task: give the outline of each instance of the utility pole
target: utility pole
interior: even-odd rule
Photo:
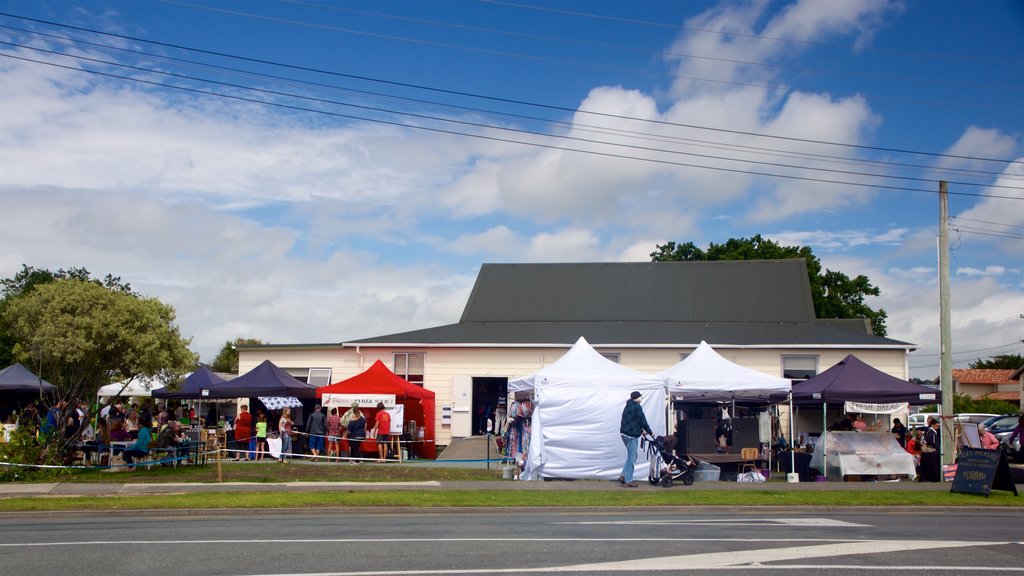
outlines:
[[[942,396],[941,416],[951,418],[953,414],[952,357],[950,300],[949,256],[948,251],[948,193],[946,181],[939,181],[940,214],[938,266],[939,270],[940,326],[940,388]],[[953,464],[956,454],[953,428],[951,419],[946,419],[941,426],[942,434],[942,460],[944,464]]]

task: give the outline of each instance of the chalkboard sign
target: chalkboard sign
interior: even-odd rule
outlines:
[[[988,450],[964,447],[960,452],[957,463],[957,469],[950,492],[982,494],[987,497],[992,489],[1008,490],[1017,495],[1016,487],[1013,481],[1004,455],[1001,450]]]

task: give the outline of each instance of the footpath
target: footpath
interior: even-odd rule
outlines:
[[[926,491],[949,492],[950,483],[894,482],[846,482],[842,483],[814,482],[789,483],[785,482],[746,483],[717,481],[696,483],[691,486],[676,485],[668,489],[641,481],[636,489],[624,488],[614,481],[585,480],[565,481],[528,481],[496,480],[492,481],[423,481],[401,482],[235,482],[213,483],[131,482],[91,483],[69,482],[41,483],[14,483],[0,484],[0,497],[100,496],[178,494],[205,492],[300,492],[426,490],[505,491],[521,490],[538,491],[746,491],[810,492],[815,491]],[[1024,485],[1018,485],[1018,492],[1024,492]]]

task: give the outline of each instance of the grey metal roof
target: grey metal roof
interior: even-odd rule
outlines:
[[[703,340],[714,346],[726,345],[751,346],[798,346],[909,347],[908,343],[876,336],[863,331],[859,333],[819,321],[806,322],[526,322],[466,322],[353,341],[344,343],[365,345],[380,344],[433,345],[485,344],[504,345],[571,345],[582,335],[593,345],[696,345]]]
[[[801,259],[778,260],[653,263],[506,264],[484,264],[459,323],[347,342],[353,344],[457,345],[462,344],[527,345],[571,345],[582,335],[593,345],[695,345],[703,340],[713,345],[910,347],[906,342],[874,336],[862,319],[815,320],[805,260]]]
[[[483,264],[460,322],[641,321],[712,321],[809,322],[815,319],[805,260],[801,259],[779,260],[643,263],[497,264]]]

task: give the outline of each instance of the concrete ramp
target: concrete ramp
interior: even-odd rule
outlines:
[[[475,437],[453,438],[450,443],[438,457],[436,461],[465,461],[466,467],[488,467],[486,460],[495,460],[500,458],[493,437],[483,436]],[[493,461],[489,467],[497,469],[500,465]]]

